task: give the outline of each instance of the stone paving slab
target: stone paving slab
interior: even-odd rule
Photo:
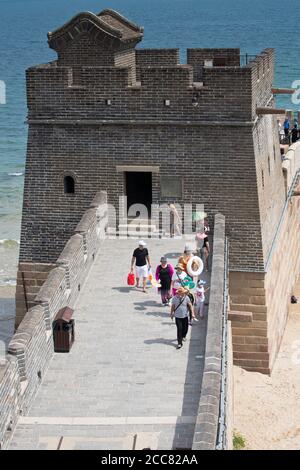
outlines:
[[[61,436],[70,439],[63,444],[68,448],[131,449],[133,436],[140,433],[140,444],[148,447],[147,438],[153,448],[168,449],[179,447],[191,447],[195,420],[198,408],[205,352],[206,320],[199,321],[190,328],[187,341],[181,350],[176,350],[176,327],[169,317],[169,308],[160,305],[160,298],[155,288],[149,288],[147,294],[134,288],[127,287],[126,282],[133,250],[136,246],[136,240],[105,240],[84,285],[75,310],[75,325],[76,339],[70,354],[55,354],[49,368],[27,417],[21,418],[9,448],[16,449],[39,449],[55,447]],[[153,272],[162,255],[168,254],[170,263],[175,264],[184,246],[184,240],[147,240]]]

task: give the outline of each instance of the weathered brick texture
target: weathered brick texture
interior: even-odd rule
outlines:
[[[284,200],[284,189],[274,120],[267,117],[256,118],[256,107],[269,105],[274,72],[274,52],[269,48],[245,66],[240,66],[240,53],[238,49],[188,49],[186,66],[179,64],[179,49],[134,49],[142,34],[136,30],[129,30],[125,22],[106,14],[98,17],[121,31],[113,40],[108,38],[103,27],[100,32],[96,29],[97,19],[91,14],[84,14],[62,28],[58,34],[50,33],[49,43],[58,53],[58,61],[27,69],[27,86],[29,129],[20,256],[20,261],[54,262],[86,208],[95,188],[107,190],[109,203],[117,206],[119,196],[126,194],[124,173],[117,171],[117,165],[154,165],[159,167],[159,172],[152,175],[152,203],[170,202],[204,204],[211,219],[219,211],[225,214],[231,243],[230,266],[234,269],[263,271],[266,257]],[[161,197],[161,181],[165,175],[182,179],[183,197],[172,201]],[[68,173],[76,176],[76,192],[71,197],[63,192],[63,175]],[[274,177],[278,177],[277,190],[269,191]],[[207,66],[206,60],[213,59],[213,66]],[[269,213],[272,224],[265,222]],[[265,187],[261,189],[262,171]],[[199,82],[200,68],[203,87]]]
[[[37,263],[22,263],[20,267],[26,275],[27,287],[31,285],[39,287],[37,295],[32,294],[32,300],[33,306],[27,311],[19,312],[18,321],[19,325],[9,345],[5,364],[0,364],[0,447],[5,446],[11,436],[19,415],[27,411],[40,383],[43,378],[54,351],[52,332],[52,322],[59,309],[67,305],[74,308],[77,299],[82,285],[101,245],[107,223],[107,197],[105,192],[99,192],[92,200],[90,207],[83,216],[77,227],[76,232],[69,240],[55,264],[49,272],[49,265]],[[22,277],[19,270],[18,281],[18,288]],[[22,291],[18,290],[18,299],[22,296]],[[39,285],[42,280],[43,284],[40,288]]]
[[[89,13],[79,14],[56,32],[49,34],[49,44],[58,54],[58,60],[48,64],[42,64],[27,70],[27,88],[29,132],[26,165],[20,255],[20,263],[55,263],[67,240],[76,245],[82,236],[82,251],[78,251],[78,264],[84,259],[88,235],[84,238],[80,227],[74,235],[78,221],[88,208],[94,193],[100,189],[107,191],[109,203],[117,208],[120,196],[126,195],[124,172],[117,170],[122,166],[151,166],[157,168],[152,174],[152,200],[153,204],[174,203],[204,204],[212,225],[215,213],[222,212],[226,218],[226,231],[230,241],[230,270],[243,280],[237,290],[231,281],[232,309],[237,312],[250,312],[253,316],[250,324],[233,320],[233,342],[244,346],[235,351],[235,361],[244,361],[244,365],[268,372],[283,331],[284,315],[280,319],[277,330],[270,316],[279,319],[267,289],[273,289],[271,279],[274,239],[276,233],[285,238],[279,225],[285,204],[291,173],[288,161],[282,172],[276,117],[256,114],[256,107],[274,106],[272,87],[274,80],[274,49],[267,49],[244,65],[238,49],[188,49],[186,65],[179,64],[179,49],[134,49],[142,37],[142,30],[117,14],[106,11],[96,15]],[[166,176],[181,181],[182,197],[162,197],[162,182]],[[237,352],[246,352],[247,339],[258,338],[249,349],[250,354],[269,353],[270,357],[237,357]],[[75,181],[75,194],[64,194],[63,177],[71,174]],[[73,276],[74,265],[65,259],[61,266],[79,286],[81,281]],[[265,337],[276,345],[265,351],[260,350],[260,338]],[[291,276],[280,298],[284,303],[293,280]],[[34,300],[34,286],[31,287],[30,302]],[[292,272],[299,271],[295,258]],[[285,245],[289,255],[294,244]]]
[[[19,413],[19,407],[21,391],[20,379],[18,369],[18,362],[14,357],[10,356],[7,359],[5,364],[0,364],[0,411],[1,409],[0,418],[0,450],[2,450],[9,440],[12,435],[12,433],[17,421]]]
[[[222,362],[227,363],[226,378],[227,376],[226,387],[227,405],[229,414],[232,414],[232,392],[231,387],[232,379],[231,334],[230,329],[227,333],[228,347],[225,358],[222,351],[223,326],[224,322],[224,306],[226,301],[225,276],[226,278],[225,233],[225,217],[218,213],[215,217],[215,226],[213,242],[214,248],[212,266],[210,299],[209,304],[204,371],[201,387],[201,393],[193,443],[193,450],[215,450],[217,443],[218,431],[221,401],[220,401],[222,374]],[[231,429],[230,425],[226,427],[225,440],[225,447],[231,447]]]

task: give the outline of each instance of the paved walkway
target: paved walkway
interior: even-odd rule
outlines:
[[[160,299],[155,288],[150,288],[147,294],[125,285],[132,252],[136,245],[136,240],[105,240],[82,290],[75,312],[76,339],[70,354],[55,354],[50,366],[28,415],[21,417],[9,449],[57,449],[60,441],[60,449],[132,449],[135,441],[136,449],[148,448],[155,449],[191,448],[196,415],[199,401],[205,348],[206,319],[194,324],[182,349],[176,351],[176,327],[169,317],[169,308],[160,305]],[[154,240],[147,240],[153,267],[157,265],[162,254],[167,255],[174,265],[185,243],[181,240]]]

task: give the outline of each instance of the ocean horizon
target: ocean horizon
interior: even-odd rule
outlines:
[[[267,47],[276,48],[276,86],[291,87],[294,80],[300,80],[300,45],[294,41],[293,34],[297,29],[297,18],[292,16],[294,4],[289,0],[284,3],[278,0],[238,0],[213,0],[209,2],[202,0],[113,0],[109,1],[87,0],[0,0],[1,15],[0,24],[0,80],[6,84],[6,104],[0,104],[0,286],[15,286],[21,220],[27,133],[26,116],[27,114],[25,72],[28,67],[56,59],[56,54],[47,46],[47,32],[59,27],[80,11],[90,11],[97,13],[106,8],[112,8],[144,27],[144,38],[139,47],[146,48],[180,48],[181,63],[186,63],[186,49],[194,47],[240,47],[241,53],[256,54]],[[298,111],[298,106],[292,104],[290,96],[277,99],[277,106]],[[286,32],[286,11],[291,12],[288,21],[288,31]]]

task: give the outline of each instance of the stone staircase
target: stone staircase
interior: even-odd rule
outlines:
[[[117,229],[108,226],[107,232],[108,238],[112,238],[117,237],[121,239],[134,238],[161,238],[162,233],[157,229],[156,225],[151,224],[151,220],[144,219],[130,220],[128,218],[127,222],[123,222],[119,224]]]
[[[125,239],[129,238],[136,239],[148,238],[159,239],[170,239],[170,233],[162,230],[152,223],[151,219],[131,219],[133,220],[128,219],[127,222],[123,222],[119,224],[117,229],[113,227],[108,226],[107,230],[107,234],[108,238],[116,238]],[[173,237],[178,239],[182,239],[186,242],[196,246],[195,241],[195,234],[194,233],[190,234],[183,234],[180,236]]]

